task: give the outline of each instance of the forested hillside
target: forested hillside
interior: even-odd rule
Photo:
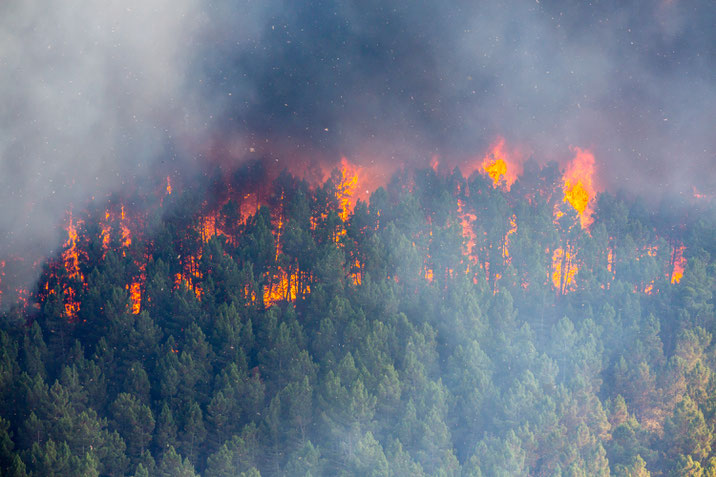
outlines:
[[[399,173],[362,202],[349,199],[356,185],[344,166],[316,185],[285,172],[262,184],[247,183],[243,171],[211,177],[206,186],[180,187],[169,180],[152,207],[133,207],[132,199],[116,200],[70,215],[63,250],[46,263],[38,285],[2,317],[0,344],[0,475],[267,476],[373,475],[378,476],[599,476],[716,475],[716,375],[714,289],[716,246],[716,213],[709,203],[655,205],[602,193],[577,206],[559,168],[528,161],[514,183],[476,171],[470,175],[433,168]]]

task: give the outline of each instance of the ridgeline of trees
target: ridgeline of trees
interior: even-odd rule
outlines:
[[[653,212],[636,202],[601,194],[590,231],[582,230],[575,212],[562,202],[557,167],[526,165],[524,178],[505,193],[482,176],[438,175],[429,168],[373,192],[369,204],[359,202],[345,224],[341,219],[333,180],[316,189],[284,173],[272,183],[268,202],[242,224],[239,203],[226,202],[215,217],[222,232],[206,241],[200,230],[204,214],[201,197],[175,193],[134,232],[129,248],[115,235],[105,251],[98,220],[85,220],[79,235],[81,281],[59,266],[48,265],[38,287],[39,307],[19,307],[5,314],[0,332],[0,475],[5,476],[306,476],[339,475],[382,476],[598,476],[715,475],[716,372],[714,296],[716,217],[712,208],[694,213]],[[298,298],[265,306],[263,290],[282,276],[291,277]],[[555,249],[568,250],[577,274],[555,286],[552,263]],[[674,248],[683,244],[688,265],[679,284],[670,284]],[[133,314],[129,284],[142,275],[140,313]],[[79,312],[68,320],[66,306],[68,286],[76,290]],[[468,257],[462,222],[467,217],[475,234],[472,257]],[[565,212],[555,224],[555,207]]]

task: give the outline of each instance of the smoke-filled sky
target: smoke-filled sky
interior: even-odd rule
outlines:
[[[710,0],[556,2],[552,1],[465,1],[315,0],[206,1],[192,0],[6,0],[0,3],[0,132],[0,256],[32,248],[48,252],[60,243],[57,227],[69,206],[83,207],[89,199],[151,183],[153,175],[190,174],[215,155],[237,161],[258,153],[281,160],[349,157],[358,163],[377,159],[424,166],[433,154],[455,163],[482,155],[498,134],[544,161],[569,159],[571,144],[595,151],[601,182],[613,190],[625,187],[640,193],[714,191],[716,178],[716,9]]]

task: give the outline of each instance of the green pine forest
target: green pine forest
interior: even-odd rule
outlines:
[[[76,212],[78,273],[71,272],[60,256],[47,261],[28,303],[4,311],[0,321],[0,476],[527,476],[716,476],[716,365],[714,295],[716,244],[716,212],[711,204],[667,200],[656,204],[603,192],[594,201],[594,222],[584,230],[577,214],[563,199],[558,166],[529,162],[522,177],[506,191],[478,172],[466,179],[457,171],[440,174],[431,169],[402,172],[355,206],[344,221],[340,213],[340,173],[317,187],[284,172],[264,184],[251,215],[242,219],[241,174],[210,177],[203,186],[175,190],[154,207],[126,207],[132,220],[130,244],[116,221],[106,244],[103,234],[104,207]],[[553,257],[555,249],[565,250],[562,269],[574,268],[574,276],[555,287]],[[264,295],[283,275],[292,281],[282,299],[266,300]],[[676,249],[682,247],[686,264],[682,280],[671,284]],[[207,238],[202,229],[209,212],[221,232]],[[130,284],[142,276],[140,304],[132,305]],[[473,244],[463,231],[465,219],[475,235]],[[68,301],[79,305],[69,314]]]

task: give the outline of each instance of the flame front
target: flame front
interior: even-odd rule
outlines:
[[[595,170],[595,164],[594,155],[588,150],[584,150],[578,147],[572,147],[575,156],[567,166],[563,178],[563,184],[564,202],[568,202],[579,213],[582,228],[588,228],[593,221],[593,204],[596,194],[593,182],[593,178]]]

